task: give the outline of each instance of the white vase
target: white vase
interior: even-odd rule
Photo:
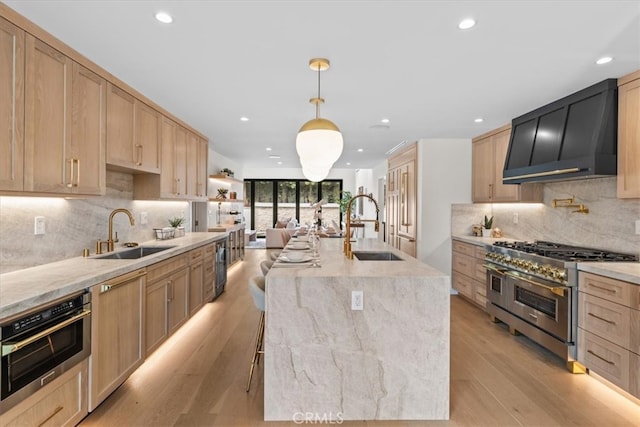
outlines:
[[[482,237],[491,237],[491,231],[493,230],[484,228],[482,230]]]

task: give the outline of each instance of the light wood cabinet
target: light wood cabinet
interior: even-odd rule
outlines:
[[[144,172],[153,173],[160,173],[159,139],[160,125],[160,116],[158,112],[137,99],[133,96],[109,82],[107,93],[107,165],[116,170],[138,173]]]
[[[87,361],[83,360],[29,397],[22,401],[5,413],[0,414],[0,425],[5,427],[34,426],[54,427],[67,426],[71,427],[77,425],[87,414]]]
[[[412,256],[416,257],[417,217],[417,145],[413,144],[388,159],[386,210],[386,242],[392,246]]]
[[[502,177],[510,136],[511,126],[507,125],[474,138],[472,142],[472,199],[474,203],[517,202],[542,202],[542,188],[540,184],[534,184],[506,185],[502,183]]]
[[[208,143],[191,132],[187,132],[187,162],[190,167],[187,170],[187,194],[194,200],[205,200],[207,193],[207,175]]]
[[[145,323],[145,343],[146,355],[150,354],[183,324],[189,318],[188,303],[188,289],[189,273],[186,253],[158,263],[148,268],[147,275]]]
[[[24,96],[25,32],[4,19],[0,17],[0,142],[0,191],[23,191],[24,135]]]
[[[594,372],[637,397],[640,397],[640,366],[637,362],[640,354],[640,286],[630,283],[585,272],[579,272],[578,289],[578,361]]]
[[[93,410],[129,376],[144,360],[144,314],[146,272],[143,268],[102,283],[91,288],[92,299],[91,346],[89,388],[89,411]]]
[[[200,138],[198,138],[198,143],[199,151],[198,149],[197,168],[197,177],[196,188],[197,190],[196,195],[199,200],[207,200],[208,192],[207,193],[208,173],[208,141]]]
[[[618,79],[618,148],[617,157],[618,161],[617,170],[617,198],[640,198],[640,70]]]
[[[486,251],[483,247],[455,240],[453,240],[452,247],[452,287],[457,290],[459,294],[478,305],[484,310],[486,309],[486,270],[484,267],[484,259]]]
[[[215,261],[216,247],[213,243],[204,247],[204,259],[203,288],[204,299],[205,303],[211,301],[214,295],[215,289]]]
[[[204,288],[203,284],[204,266],[203,262],[204,256],[204,248],[198,248],[189,252],[189,311],[190,315],[194,314],[202,307],[204,300]]]

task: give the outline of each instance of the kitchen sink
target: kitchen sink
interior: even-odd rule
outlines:
[[[149,247],[141,246],[130,249],[117,252],[113,252],[108,254],[95,257],[92,259],[136,259],[164,251],[176,247],[174,246],[153,246]]]
[[[375,252],[353,251],[353,255],[359,260],[364,261],[394,261],[403,260],[403,259],[391,252],[385,251]]]

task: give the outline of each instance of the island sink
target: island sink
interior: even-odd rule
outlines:
[[[157,246],[147,247],[142,246],[122,251],[110,253],[106,255],[98,256],[92,259],[137,259],[160,252],[173,248],[174,246]]]
[[[353,255],[359,260],[364,261],[394,261],[403,260],[403,259],[391,252],[386,251],[374,252],[357,251],[353,251]]]

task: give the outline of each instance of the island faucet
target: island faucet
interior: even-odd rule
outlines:
[[[109,234],[107,242],[107,252],[111,252],[114,250],[113,227],[113,217],[119,212],[127,214],[129,218],[131,226],[135,225],[135,220],[132,214],[129,210],[123,208],[119,208],[112,211],[109,216],[108,225],[108,232]]]
[[[374,204],[376,208],[376,220],[359,220],[362,222],[375,222],[374,231],[379,232],[379,207],[377,202],[372,195],[360,194],[353,197],[347,202],[345,239],[344,242],[344,252],[347,258],[353,259],[353,255],[351,247],[351,206],[354,200],[361,197],[370,199]]]

